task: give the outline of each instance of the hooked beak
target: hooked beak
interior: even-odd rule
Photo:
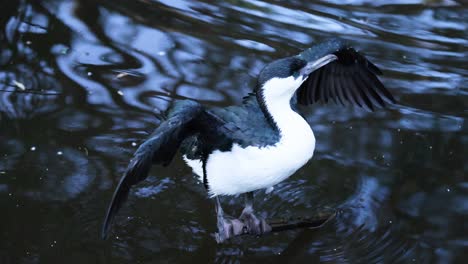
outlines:
[[[299,73],[304,77],[302,78],[307,78],[309,74],[318,69],[324,66],[333,61],[337,60],[338,58],[337,56],[333,54],[330,54],[311,62],[309,62],[301,69]]]

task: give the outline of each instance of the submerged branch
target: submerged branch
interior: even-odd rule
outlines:
[[[315,216],[310,218],[306,217],[302,217],[286,219],[271,220],[266,222],[271,226],[271,232],[278,232],[295,229],[306,228],[320,228],[326,223],[336,216],[336,212],[327,215],[322,213],[320,216]]]

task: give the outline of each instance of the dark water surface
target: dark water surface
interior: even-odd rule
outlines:
[[[468,5],[458,1],[372,1],[368,0],[348,1],[223,1],[215,4],[211,1],[58,1],[4,1],[0,14],[0,263],[235,263],[239,262],[324,263],[468,263],[468,84]],[[212,236],[216,226],[213,204],[178,156],[170,168],[153,168],[149,180],[137,186],[118,218],[109,240],[100,240],[99,231],[109,199],[134,150],[160,122],[156,114],[168,108],[176,99],[191,98],[209,105],[222,106],[240,102],[242,96],[249,92],[261,67],[275,59],[294,54],[313,43],[338,35],[349,40],[384,71],[382,80],[399,101],[398,105],[374,112],[332,105],[311,107],[308,119],[316,134],[317,147],[314,159],[270,194],[256,193],[256,208],[268,217],[282,217],[307,214],[323,206],[341,209],[337,218],[319,230],[295,230],[260,238],[244,237],[218,246]],[[236,216],[241,212],[241,198],[224,198],[225,210]]]

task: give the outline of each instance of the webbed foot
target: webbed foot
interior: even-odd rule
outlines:
[[[248,207],[245,207],[240,217],[238,218],[244,223],[246,230],[247,228],[246,233],[256,235],[262,235],[262,234],[270,232],[272,230],[270,225],[268,224],[264,218],[258,217],[254,214],[254,209],[250,206],[246,206]]]
[[[222,243],[227,240],[235,236],[237,236],[245,233],[246,231],[245,225],[241,220],[230,217],[224,216],[220,217],[218,217],[218,224],[217,222],[218,231],[215,235],[215,240],[216,238],[217,243]]]

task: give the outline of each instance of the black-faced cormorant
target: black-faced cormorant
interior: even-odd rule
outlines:
[[[373,110],[375,105],[384,107],[386,102],[395,102],[394,98],[384,87],[377,77],[382,72],[361,54],[340,39],[332,39],[308,49],[297,55],[280,59],[265,66],[258,76],[257,84],[253,92],[244,98],[242,104],[223,108],[206,107],[194,101],[188,100],[178,101],[167,113],[167,118],[136,151],[114,194],[105,219],[102,234],[106,238],[113,218],[128,196],[130,188],[147,177],[152,164],[167,166],[179,149],[183,157],[204,184],[210,196],[215,198],[218,224],[217,241],[223,241],[239,231],[235,228],[247,228],[249,233],[259,234],[268,231],[269,227],[265,220],[254,215],[252,204],[253,191],[260,189],[269,188],[286,179],[300,168],[312,157],[316,143],[313,131],[307,122],[297,111],[297,104],[306,105],[333,100],[342,104],[351,104]],[[218,198],[219,195],[235,195],[246,193],[246,205],[239,219],[225,217]]]

